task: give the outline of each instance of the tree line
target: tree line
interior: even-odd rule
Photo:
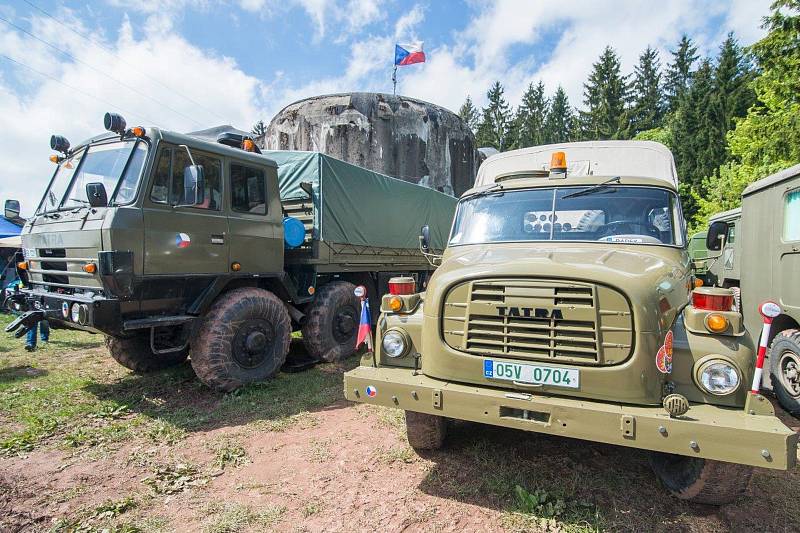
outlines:
[[[606,139],[634,139],[659,141],[673,151],[681,184],[680,189],[685,215],[692,229],[703,228],[710,214],[738,206],[742,190],[751,182],[800,161],[800,0],[776,0],[762,23],[768,35],[749,47],[742,47],[733,33],[728,34],[713,57],[701,57],[693,40],[685,34],[674,47],[664,66],[657,50],[649,46],[642,52],[632,73],[624,73],[618,53],[609,45],[603,50],[584,83],[582,109],[573,108],[562,86],[549,96],[542,82],[529,84],[515,110],[507,100],[499,80],[488,89],[486,106],[478,110],[469,96],[458,112],[475,134],[478,146],[495,148],[500,151],[559,142]]]

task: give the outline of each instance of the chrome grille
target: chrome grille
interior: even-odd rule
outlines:
[[[546,361],[555,360],[573,364],[608,365],[621,362],[629,356],[633,341],[632,317],[629,305],[622,294],[607,287],[581,282],[554,280],[508,279],[504,280],[481,280],[463,283],[451,289],[445,301],[443,313],[443,336],[448,345],[458,350],[481,356],[492,355],[513,358]]]

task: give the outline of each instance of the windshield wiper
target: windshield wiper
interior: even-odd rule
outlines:
[[[486,189],[479,191],[469,196],[470,199],[484,196],[498,191],[502,191],[503,189],[501,184],[496,184],[491,186]]]
[[[81,203],[85,205],[91,205],[89,201],[78,198],[72,197],[68,200]]]
[[[619,183],[620,179],[621,179],[619,175],[610,179],[599,184],[593,186],[567,195],[561,198],[562,200],[586,195],[591,194],[597,191],[608,188],[611,183]]]

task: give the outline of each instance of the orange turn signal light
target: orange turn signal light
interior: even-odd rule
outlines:
[[[87,273],[94,274],[97,270],[97,265],[94,263],[89,262],[91,263],[87,263],[82,266],[82,270]]]
[[[401,298],[395,296],[395,297],[390,298],[388,303],[389,307],[392,311],[396,312],[402,309],[403,305]]]
[[[57,155],[54,154],[49,156],[49,160],[53,163],[59,163],[60,159],[58,155]]]
[[[144,137],[146,133],[145,127],[137,126],[132,128],[131,127],[130,133],[134,136],[138,138]]]
[[[17,268],[20,270],[27,270],[29,266],[27,261],[17,262]]]
[[[255,150],[255,144],[253,140],[249,139],[244,139],[242,142],[242,149],[249,152],[254,152]]]
[[[705,319],[705,325],[708,331],[715,333],[721,333],[728,329],[729,323],[728,319],[722,315],[717,313],[712,313],[707,315]]]
[[[694,286],[695,288],[702,287],[704,284],[703,280],[699,278],[695,278],[694,281]]]
[[[551,157],[550,170],[559,170],[566,171],[567,167],[566,155],[564,151],[558,151],[553,153]]]
[[[238,262],[233,262],[231,265],[231,270],[235,272],[237,272],[241,270],[241,264]]]

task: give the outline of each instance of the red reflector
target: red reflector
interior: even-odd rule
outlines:
[[[732,309],[734,302],[733,294],[711,294],[697,290],[692,292],[692,305],[697,309],[717,311],[729,311]]]
[[[388,285],[390,294],[395,295],[409,295],[414,294],[416,290],[416,286],[414,278],[408,277],[395,277],[390,279]]]

